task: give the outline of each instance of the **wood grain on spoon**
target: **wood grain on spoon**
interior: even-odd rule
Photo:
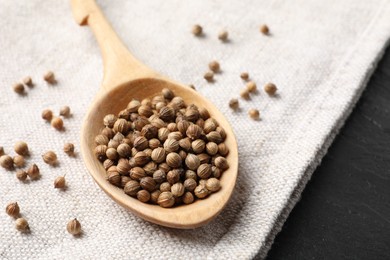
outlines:
[[[206,224],[217,216],[226,205],[233,192],[238,172],[238,157],[237,144],[232,129],[227,121],[218,109],[206,99],[189,87],[175,82],[160,75],[147,67],[132,56],[108,23],[94,0],[71,0],[72,8],[75,19],[81,25],[90,25],[100,46],[103,58],[104,74],[102,85],[85,118],[81,135],[81,149],[84,161],[90,173],[98,185],[115,201],[138,216],[150,222],[169,227],[186,229],[199,227]],[[227,157],[230,167],[220,178],[222,189],[203,200],[198,200],[192,204],[167,209],[154,205],[143,203],[125,194],[123,190],[109,183],[105,178],[106,172],[103,166],[95,157],[93,153],[94,144],[94,137],[99,134],[103,126],[103,117],[107,114],[116,114],[127,106],[133,98],[141,99],[150,98],[161,92],[162,88],[169,88],[178,96],[182,97],[187,104],[193,103],[200,107],[205,107],[225,130],[227,134],[225,144],[229,147],[230,151]]]

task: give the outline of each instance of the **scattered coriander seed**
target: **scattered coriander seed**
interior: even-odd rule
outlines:
[[[247,90],[252,93],[255,92],[256,92],[257,88],[256,83],[252,81],[251,81],[247,83],[246,86]]]
[[[271,83],[267,83],[264,87],[264,91],[269,95],[271,96],[275,95],[275,94],[277,90],[277,88],[275,84]]]
[[[183,203],[185,204],[189,204],[193,203],[194,199],[194,197],[192,193],[190,192],[185,192],[182,198]]]
[[[25,89],[23,85],[24,84],[19,83],[16,83],[13,87],[14,92],[20,95],[24,93]]]
[[[70,221],[67,224],[67,228],[66,226],[68,233],[69,233],[75,236],[78,235],[80,235],[81,231],[81,225],[79,221],[75,218],[74,219]]]
[[[15,152],[20,155],[27,155],[29,152],[28,146],[26,142],[21,141],[17,141],[19,142],[15,143],[14,148]]]
[[[249,115],[252,119],[257,120],[260,118],[260,114],[259,110],[255,109],[250,109],[248,112]]]
[[[51,71],[49,71],[45,73],[43,79],[44,77],[44,80],[50,84],[55,84],[56,82],[55,76],[53,72]]]
[[[28,176],[26,171],[22,170],[18,170],[16,173],[17,180],[18,179],[21,181],[25,181],[27,179],[27,175]]]
[[[209,66],[209,69],[215,73],[219,71],[220,69],[220,65],[217,61],[213,60],[215,61],[211,61],[208,66]]]
[[[249,74],[246,72],[242,72],[240,75],[241,79],[245,80],[246,82],[249,78]]]
[[[18,217],[20,213],[20,209],[19,206],[17,202],[15,202],[8,204],[6,207],[6,213],[10,216],[16,218]]]
[[[13,158],[11,156],[7,155],[2,155],[0,158],[0,166],[8,170],[9,170],[13,169],[14,165]]]
[[[0,156],[3,156],[5,154],[4,149],[1,145],[0,147]]]
[[[65,178],[64,176],[59,176],[55,178],[54,183],[54,188],[62,189],[65,188],[66,183]]]
[[[50,109],[46,109],[42,111],[42,113],[41,117],[45,120],[49,122],[52,120],[53,116],[53,114],[51,110]]]
[[[246,89],[244,89],[240,91],[240,95],[243,99],[248,100],[250,97],[250,92]]]
[[[175,199],[172,193],[168,191],[164,191],[166,192],[162,192],[159,196],[157,202],[160,206],[165,208],[169,208],[173,206],[175,202]]]
[[[228,32],[225,30],[221,31],[218,35],[218,39],[222,41],[227,41],[228,37]]]
[[[206,81],[211,82],[213,81],[214,73],[211,71],[209,71],[205,73],[204,76],[203,76]]]
[[[215,192],[219,190],[221,187],[220,181],[216,178],[211,178],[206,181],[206,186],[207,190],[212,191],[210,192]]]
[[[71,143],[65,143],[63,149],[64,152],[69,156],[73,156],[74,154],[74,145]]]
[[[23,79],[23,83],[28,86],[31,87],[33,86],[32,78],[28,76]]]
[[[62,116],[67,117],[69,117],[71,112],[70,109],[70,107],[68,106],[63,106],[60,110],[59,114]]]
[[[198,36],[202,35],[203,31],[203,28],[199,25],[197,24],[193,26],[192,29],[192,34],[196,36]]]
[[[230,100],[229,103],[229,107],[233,109],[234,110],[238,109],[239,107],[239,103],[238,99],[234,98]]]
[[[265,35],[268,35],[269,33],[269,29],[267,25],[265,24],[264,24],[260,26],[260,32]]]
[[[57,162],[57,154],[56,156],[55,152],[51,151],[46,151],[48,152],[45,152],[42,156],[43,161],[48,164],[51,165],[55,165]]]
[[[21,155],[16,155],[15,157],[14,155],[13,161],[15,166],[19,168],[24,166],[25,164],[25,160],[23,156]]]
[[[59,117],[54,117],[51,121],[51,126],[55,128],[57,130],[62,130],[64,125],[63,122],[63,120]]]
[[[40,176],[40,171],[37,165],[35,164],[33,164],[33,165],[29,167],[27,171],[27,175],[33,180],[37,180]]]
[[[29,230],[29,225],[26,219],[22,218],[17,218],[15,222],[15,226],[18,231],[25,232]]]
[[[192,84],[191,84],[188,86],[194,90],[196,90],[195,86]]]

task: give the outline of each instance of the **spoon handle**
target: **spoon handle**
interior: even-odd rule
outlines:
[[[150,69],[136,59],[128,50],[113,29],[105,17],[95,0],[71,0],[71,5],[73,14],[76,21],[80,26],[88,25],[90,26],[99,44],[102,53],[104,70],[104,75],[102,85],[103,90],[108,90],[112,88],[134,79],[155,75]]]

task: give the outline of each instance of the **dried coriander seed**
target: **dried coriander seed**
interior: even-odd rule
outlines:
[[[228,32],[225,30],[221,31],[218,35],[218,39],[222,41],[227,41],[228,37]]]
[[[26,219],[22,218],[17,218],[15,222],[15,226],[18,231],[25,232],[29,230],[29,225]]]
[[[66,227],[68,232],[69,233],[75,236],[80,235],[81,233],[81,225],[79,221],[75,218],[74,219],[68,222]]]
[[[55,128],[57,130],[62,130],[64,125],[63,122],[62,118],[58,117],[54,117],[51,121],[51,126]]]
[[[178,168],[180,167],[182,163],[182,159],[179,154],[178,154],[174,152],[170,152],[166,157],[166,162],[170,167],[174,168]]]
[[[179,148],[179,142],[177,140],[173,139],[167,139],[164,143],[163,148],[164,146],[164,148],[168,153],[171,152],[176,152]]]
[[[43,79],[44,77],[44,80],[50,84],[54,84],[56,81],[54,73],[51,71],[49,71],[45,73]]]
[[[4,168],[5,169],[9,170],[13,169],[14,165],[14,162],[12,157],[8,155],[2,155],[0,158],[0,166]]]
[[[136,196],[136,195],[141,188],[141,187],[138,181],[133,180],[129,180],[131,181],[127,182],[124,188],[124,192],[128,195],[132,196]]]
[[[246,72],[242,72],[240,75],[241,79],[245,80],[246,82],[249,78],[249,74]]]
[[[15,202],[8,204],[6,207],[6,213],[10,216],[16,218],[18,217],[20,213],[20,209],[19,206],[17,202]]]
[[[153,180],[157,183],[164,183],[162,182],[166,181],[166,175],[164,171],[162,170],[156,170],[153,174]]]
[[[117,117],[116,116],[112,114],[109,114],[104,117],[103,122],[106,127],[112,128],[117,120]]]
[[[210,71],[207,72],[203,75],[205,76],[203,76],[206,81],[211,82],[214,80],[214,72]]]
[[[185,191],[184,185],[182,183],[178,182],[178,183],[173,184],[171,188],[171,192],[174,197],[179,197],[183,195]]]
[[[150,202],[154,204],[157,204],[158,198],[161,193],[161,191],[160,190],[157,190],[153,191],[150,195]]]
[[[134,180],[138,180],[138,181],[144,177],[146,177],[146,174],[143,168],[139,167],[134,167],[130,170],[129,174],[130,178]]]
[[[52,120],[53,116],[53,112],[49,109],[46,109],[42,111],[41,117],[45,120],[49,122]]]
[[[35,180],[39,179],[40,175],[40,171],[37,165],[35,164],[34,164],[28,168],[27,173],[27,175],[31,178],[29,179]]]
[[[3,156],[5,154],[4,149],[1,145],[0,147],[0,156]]]
[[[229,107],[233,109],[233,110],[237,110],[239,107],[239,103],[238,99],[234,98],[230,100],[229,103]]]
[[[264,87],[264,91],[269,95],[271,96],[275,95],[275,94],[277,90],[277,88],[275,84],[271,83],[267,83]]]
[[[173,91],[167,88],[165,88],[162,90],[162,94],[165,99],[170,100],[174,98],[174,93],[172,92]]]
[[[25,88],[24,88],[23,84],[19,83],[16,83],[13,87],[13,91],[18,94],[20,95],[24,93],[25,92]]]
[[[197,36],[201,36],[203,32],[203,28],[199,25],[197,24],[193,26],[191,31],[193,35]]]
[[[260,114],[259,110],[255,109],[250,109],[248,112],[248,114],[252,119],[257,120],[260,118]]]
[[[166,192],[162,192],[159,196],[157,202],[160,206],[165,208],[169,208],[173,206],[175,202],[175,199],[172,193],[168,191],[164,191]]]
[[[213,60],[215,61],[211,61],[208,65],[210,70],[214,72],[215,73],[219,71],[220,69],[220,65],[217,61]]]
[[[146,176],[148,177],[144,177],[140,179],[140,186],[144,189],[150,192],[154,191],[156,188],[156,183],[152,177]]]
[[[67,117],[69,117],[71,112],[70,107],[68,106],[63,106],[60,110],[59,114],[62,116]]]
[[[191,192],[194,191],[195,187],[196,189],[197,184],[196,180],[192,179],[193,178],[189,178],[184,181],[184,186],[186,190]]]
[[[171,184],[168,182],[164,182],[160,184],[160,190],[161,192],[170,191],[171,189]]]
[[[221,187],[220,181],[216,178],[211,178],[206,181],[206,186],[207,190],[212,191],[210,192],[215,192],[219,190]]]
[[[28,86],[31,87],[33,86],[32,78],[28,76],[23,79],[23,83]]]
[[[206,145],[206,151],[208,154],[213,156],[214,155],[218,153],[218,145],[216,143],[212,142],[208,142]]]
[[[69,156],[73,156],[74,154],[74,145],[71,143],[65,143],[63,149],[64,152]]]
[[[165,161],[166,156],[166,152],[165,151],[162,147],[159,147],[155,149],[152,152],[151,158],[154,162],[159,163],[163,163],[161,162]]]
[[[193,203],[194,199],[194,197],[192,193],[190,192],[185,192],[182,198],[183,203],[185,204],[189,204]]]
[[[219,144],[218,145],[218,153],[223,156],[227,156],[227,155],[229,152],[229,150],[225,143],[221,143]]]
[[[260,32],[265,35],[268,35],[269,33],[269,29],[267,25],[265,24],[264,24],[260,26]]]
[[[206,164],[202,164],[198,167],[197,172],[198,177],[202,179],[206,179],[210,177],[211,173],[211,166],[212,165],[204,163]]]
[[[17,141],[19,142],[15,143],[14,148],[15,152],[20,155],[27,155],[29,152],[28,146],[26,142],[21,141]]]
[[[27,175],[28,176],[26,171],[22,170],[18,170],[16,173],[17,180],[18,179],[21,181],[25,181],[27,179]]]
[[[149,201],[151,197],[151,194],[146,190],[141,190],[139,191],[138,191],[136,196],[138,200],[145,203]]]
[[[191,145],[192,149],[194,153],[199,154],[203,152],[205,148],[205,142],[203,140],[199,139],[195,140],[191,143]]]
[[[64,176],[59,176],[55,178],[54,183],[54,188],[62,189],[65,188],[66,183],[65,178]]]
[[[215,166],[223,170],[225,170],[229,168],[228,162],[227,162],[226,158],[222,157],[223,156],[218,156],[214,161]]]
[[[168,183],[172,185],[180,180],[180,171],[176,169],[172,170],[168,172],[166,177],[168,182]]]
[[[208,196],[209,192],[206,187],[202,185],[198,185],[195,189],[194,192],[195,196],[200,199],[202,199]]]
[[[245,99],[246,100],[250,99],[250,92],[246,89],[244,89],[240,91],[240,94],[241,98]]]
[[[257,91],[257,87],[255,82],[251,81],[247,83],[246,86],[247,90],[251,93],[253,93]]]
[[[16,155],[15,157],[14,155],[13,161],[15,166],[19,168],[24,166],[25,164],[25,160],[23,156],[21,155]]]
[[[51,165],[55,165],[57,162],[57,156],[54,151],[49,151],[45,153],[42,156],[43,161],[48,164]]]

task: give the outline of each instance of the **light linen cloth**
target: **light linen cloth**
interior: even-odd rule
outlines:
[[[61,152],[64,142],[74,142],[79,152],[79,133],[84,114],[98,89],[102,78],[102,62],[98,46],[90,30],[75,23],[70,10],[69,1],[19,0],[0,0],[0,144],[13,156],[13,144],[19,140],[27,140],[32,154],[27,164],[37,163],[41,170],[42,178],[38,181],[23,183],[16,179],[14,171],[0,170],[0,205],[4,208],[10,201],[19,201],[22,215],[30,222],[31,234],[22,234],[14,229],[14,220],[0,210],[0,259],[247,259],[255,256],[264,257],[308,180],[360,96],[388,41],[390,33],[390,3],[386,0],[332,0],[324,1],[296,0],[208,1],[204,0],[100,1],[103,11],[130,50],[144,63],[168,77],[187,84],[194,84],[199,92],[214,103],[226,116],[234,129],[238,141],[240,162],[239,176],[234,194],[226,209],[209,225],[195,230],[174,230],[143,221],[116,204],[96,185],[84,166],[80,154],[74,159]],[[244,83],[238,75],[246,70],[261,90],[248,101],[240,100],[241,112],[232,112],[228,106],[229,98],[238,97]],[[50,108],[57,113],[62,105],[70,105],[73,117],[65,120],[66,132],[57,132],[40,118],[42,109]],[[36,87],[27,90],[27,96],[20,96],[12,91],[12,85],[26,75],[32,76]],[[207,84],[202,76],[207,70],[208,62],[215,59],[221,63],[222,73],[216,75],[214,84]],[[81,221],[83,232],[82,238],[74,238],[66,232],[66,223],[75,216]],[[54,168],[43,164],[41,154],[49,149],[58,153],[60,165]],[[274,82],[279,89],[277,98],[268,97],[261,89],[266,82]],[[53,181],[56,176],[65,174],[69,189],[62,191],[53,188]],[[46,70],[54,70],[59,84],[49,87],[41,77]],[[206,38],[195,38],[190,32],[194,23],[203,25]],[[246,113],[251,107],[261,110],[261,121],[251,121]],[[221,43],[216,37],[223,28],[229,32],[229,43]],[[259,24],[269,24],[271,36],[259,34]]]

